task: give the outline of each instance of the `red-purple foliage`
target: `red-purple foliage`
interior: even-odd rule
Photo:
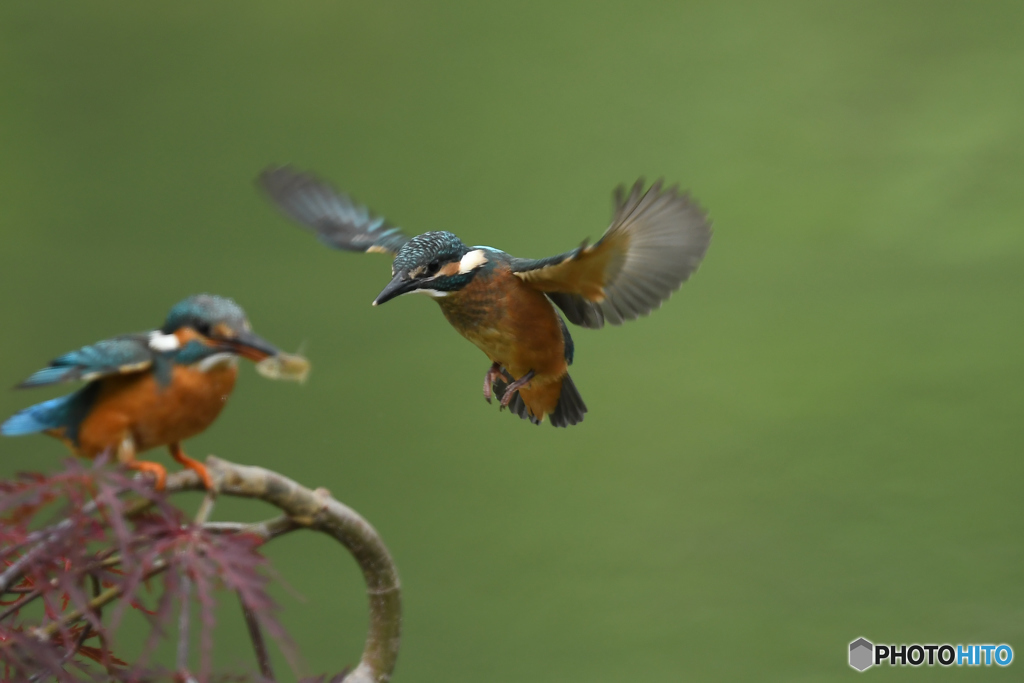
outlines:
[[[55,679],[60,681],[184,679],[192,673],[164,668],[147,668],[154,646],[184,626],[180,610],[195,597],[199,606],[200,663],[197,679],[210,681],[215,619],[215,597],[226,590],[235,594],[278,643],[288,639],[274,616],[276,606],[267,593],[266,561],[259,553],[260,537],[244,533],[217,533],[190,521],[161,494],[155,493],[144,481],[131,478],[124,470],[71,460],[62,471],[50,475],[27,474],[10,481],[0,481],[0,682]],[[141,656],[129,663],[115,655],[117,630],[127,609],[139,610],[151,626],[150,634]]]

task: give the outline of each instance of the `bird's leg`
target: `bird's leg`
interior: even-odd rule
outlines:
[[[133,437],[130,432],[124,435],[116,450],[117,460],[129,469],[151,474],[155,477],[154,489],[159,491],[164,489],[166,478],[166,468],[159,463],[136,460],[136,445]]]
[[[508,385],[500,401],[501,408],[507,407],[512,398],[513,394],[532,380],[536,373],[532,370],[521,378]]]
[[[491,403],[493,392],[493,385],[496,380],[502,377],[501,368],[500,364],[495,361],[487,372],[485,377],[483,391],[485,400],[489,403]]]
[[[155,490],[160,491],[164,489],[166,478],[166,468],[161,464],[149,461],[135,460],[131,460],[123,463],[128,468],[134,470],[152,474],[155,478],[155,482],[154,486]]]
[[[215,489],[213,480],[206,467],[201,463],[191,458],[185,454],[179,443],[172,443],[167,446],[173,458],[186,468],[193,470],[198,474],[203,481],[205,488],[209,491],[214,491]]]

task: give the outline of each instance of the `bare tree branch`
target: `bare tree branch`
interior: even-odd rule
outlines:
[[[204,529],[216,533],[254,533],[265,541],[271,540],[284,534],[305,527],[295,523],[287,514],[278,517],[260,522],[254,523],[226,522],[209,522],[203,525]]]
[[[326,489],[311,490],[280,474],[258,467],[237,465],[210,455],[205,462],[221,494],[259,499],[278,507],[287,516],[254,525],[256,532],[269,539],[296,528],[306,527],[330,535],[347,548],[362,570],[366,582],[370,609],[370,626],[360,665],[343,679],[347,683],[382,683],[390,680],[396,661],[400,643],[401,621],[400,586],[397,570],[383,541],[370,524],[356,512],[332,498]],[[202,484],[197,474],[190,469],[169,475],[166,484],[166,491],[202,490]]]
[[[206,465],[214,479],[219,494],[259,499],[277,507],[284,515],[253,524],[207,521],[217,494],[208,492],[194,521],[205,529],[220,533],[253,533],[267,541],[297,529],[312,529],[329,535],[347,548],[362,570],[369,600],[370,624],[362,658],[356,669],[344,676],[345,683],[383,683],[389,681],[395,666],[400,642],[401,622],[400,585],[396,568],[385,545],[373,527],[356,512],[332,498],[326,489],[311,490],[279,474],[262,468],[238,465],[210,456]],[[125,596],[125,584],[118,584],[100,592],[96,583],[92,600],[31,631],[40,639],[52,639],[71,625],[89,614],[98,614],[104,606]],[[0,574],[0,593],[14,585],[35,555],[68,531],[72,524],[66,520],[32,536],[33,546]],[[272,679],[269,657],[255,613],[243,602],[243,608],[263,677]],[[181,605],[177,666],[179,674],[187,674],[189,624],[188,599]],[[204,489],[195,471],[185,470],[168,476],[166,483],[166,493]],[[21,596],[0,615],[1,620],[40,595],[40,586]],[[139,515],[154,503],[144,498],[128,504],[119,512],[125,516]],[[149,565],[140,579],[145,580],[167,570],[170,566],[167,560],[158,558]],[[115,554],[98,560],[88,571],[116,566],[123,558]],[[72,653],[80,647],[90,632],[87,628],[79,640],[68,643]],[[110,667],[107,642],[100,642],[104,665]],[[2,641],[1,650],[15,641]],[[90,502],[90,512],[96,508],[96,502]]]

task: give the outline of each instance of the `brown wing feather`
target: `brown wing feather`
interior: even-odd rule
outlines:
[[[674,187],[663,191],[659,180],[645,193],[640,179],[626,196],[623,186],[615,191],[616,211],[612,224],[598,242],[550,259],[534,261],[515,259],[513,263],[515,274],[532,287],[549,294],[572,322],[599,329],[607,321],[615,325],[644,315],[656,308],[687,280],[698,267],[710,243],[711,225],[698,205]]]
[[[621,255],[616,252],[627,247],[628,237],[613,240],[608,240],[596,245],[584,248],[579,254],[558,264],[535,270],[515,274],[535,289],[544,292],[565,292],[578,294],[590,301],[602,301],[605,297],[604,287],[608,279],[608,272],[614,269],[613,256]],[[621,262],[622,258],[614,259]]]

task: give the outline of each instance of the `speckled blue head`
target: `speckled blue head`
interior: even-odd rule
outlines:
[[[166,335],[182,328],[190,328],[206,335],[219,324],[231,330],[241,332],[249,329],[249,322],[241,306],[229,299],[211,294],[197,294],[175,304],[169,313],[161,331]]]
[[[393,275],[403,270],[414,277],[418,275],[418,269],[422,269],[426,272],[432,269],[434,274],[441,266],[447,263],[460,260],[469,250],[455,234],[444,231],[425,232],[413,238],[403,245],[394,259],[392,269]]]
[[[248,330],[250,326],[242,308],[231,299],[209,294],[200,294],[188,298],[174,305],[169,313],[161,330],[165,334],[169,334],[179,329],[190,327],[203,334],[209,335],[210,331],[219,324],[237,332]]]
[[[438,298],[443,297],[466,286],[488,260],[482,250],[469,248],[453,233],[442,231],[423,233],[413,238],[401,247],[393,263],[392,269],[393,279],[372,304],[378,305],[403,294],[419,292]]]
[[[192,353],[201,355],[211,351],[226,350],[256,361],[280,353],[275,347],[251,331],[251,327],[243,310],[232,299],[208,294],[200,294],[186,299],[173,306],[160,332],[168,336],[179,330],[189,328],[211,341],[207,343],[196,340],[189,341],[179,355],[185,354],[190,348]]]

